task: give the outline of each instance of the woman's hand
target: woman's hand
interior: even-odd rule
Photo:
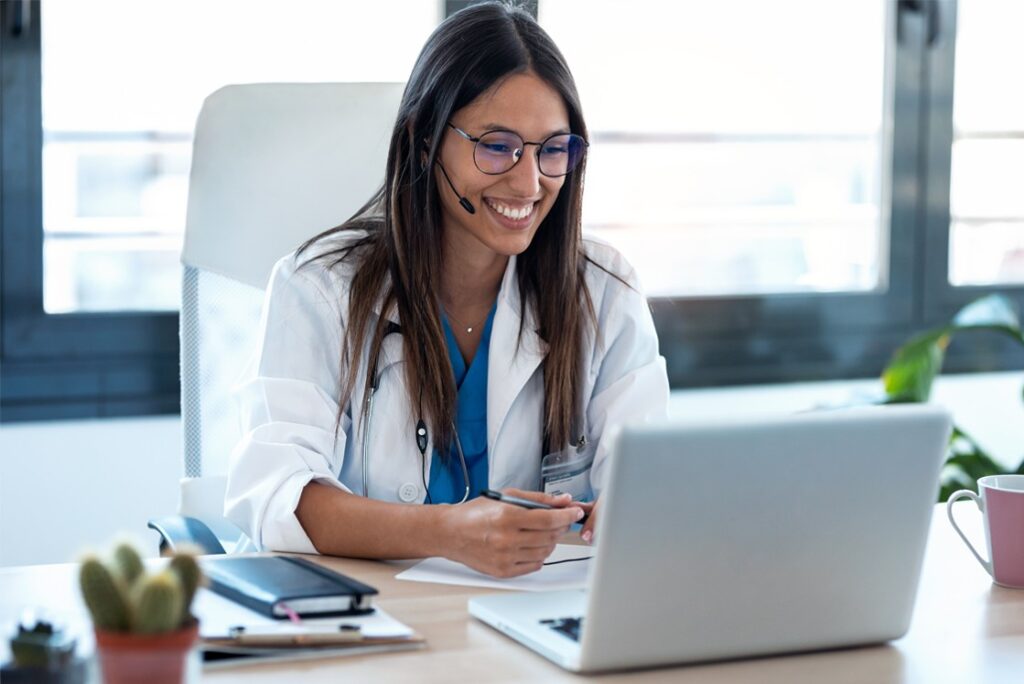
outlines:
[[[514,577],[539,570],[561,536],[584,515],[583,508],[567,495],[555,496],[510,488],[502,490],[505,494],[551,505],[555,510],[533,510],[480,497],[466,503],[448,507],[443,517],[442,532],[445,536],[446,556],[481,572],[498,577]]]
[[[588,544],[593,544],[598,510],[599,509],[600,499],[590,503],[576,503],[575,505],[582,507],[588,517],[580,533],[582,540]]]

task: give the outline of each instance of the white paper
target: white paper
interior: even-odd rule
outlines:
[[[256,612],[238,603],[206,589],[199,589],[193,604],[193,611],[200,622],[200,637],[205,638],[225,638],[234,626],[244,626],[247,631],[264,634],[274,632],[284,635],[322,631],[336,631],[340,624],[358,625],[364,638],[401,638],[413,636],[413,632],[410,628],[392,617],[377,607],[371,615],[318,618],[303,618],[300,626],[288,620],[276,620]]]
[[[559,544],[545,562],[570,561],[551,565],[545,565],[541,570],[522,576],[504,579],[492,577],[476,571],[460,563],[437,557],[426,559],[397,575],[396,579],[414,581],[505,589],[523,591],[548,591],[586,588],[593,549],[587,546]]]

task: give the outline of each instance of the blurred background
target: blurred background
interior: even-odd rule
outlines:
[[[879,374],[895,348],[914,333],[944,323],[969,300],[998,291],[1020,306],[1024,296],[1024,90],[1014,85],[1024,58],[1024,4],[1013,0],[736,0],[725,4],[698,0],[537,0],[526,4],[564,52],[577,80],[591,139],[584,208],[585,231],[614,243],[636,267],[649,296],[674,390],[673,411],[691,416],[744,409],[796,409],[877,392]],[[225,84],[259,82],[405,81],[424,40],[442,19],[470,2],[423,0],[322,1],[216,0],[7,0],[2,6],[3,335],[0,362],[0,565],[67,560],[74,547],[173,508],[181,471],[177,319],[181,289],[181,252],[193,127],[204,97]],[[957,373],[937,390],[1007,463],[1020,458],[1020,390],[1024,353],[1001,337],[980,335],[950,347],[946,368]],[[93,513],[72,524],[67,510],[88,500]],[[31,526],[20,514],[33,508]]]

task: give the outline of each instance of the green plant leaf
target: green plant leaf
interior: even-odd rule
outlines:
[[[954,333],[970,330],[988,330],[1006,334],[1024,345],[1024,333],[1021,329],[1019,316],[1012,301],[1002,295],[994,294],[983,297],[968,304],[957,313],[951,324],[919,334],[897,349],[882,375],[888,403],[911,402],[923,402],[928,400],[934,378],[941,370],[945,351]]]
[[[949,339],[948,328],[942,328],[918,335],[899,348],[882,374],[883,385],[887,396],[887,403],[912,402],[924,402],[928,400],[934,378],[941,370],[945,349],[948,345]]]
[[[966,489],[973,490],[970,484],[966,484],[957,480],[949,480],[942,483],[940,490],[938,502],[941,503],[945,503],[953,493],[961,489]]]
[[[969,479],[975,481],[985,476],[992,475],[1005,474],[1004,468],[981,454],[974,453],[972,454],[959,454],[951,457],[946,461],[946,465],[960,469]]]
[[[934,378],[941,370],[945,352],[954,333],[970,330],[988,330],[1008,335],[1024,346],[1024,338],[1018,313],[1012,301],[1003,295],[993,294],[978,299],[963,307],[948,325],[918,334],[896,350],[882,375],[886,397],[883,403],[924,402],[928,400]],[[954,425],[948,448],[947,460],[943,470],[939,501],[944,503],[955,490],[966,489],[976,491],[976,481],[981,477],[994,474],[1003,474],[1008,471],[997,462],[968,435]],[[1015,472],[1024,475],[1024,460]]]

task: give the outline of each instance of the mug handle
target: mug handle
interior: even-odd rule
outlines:
[[[993,576],[991,562],[983,559],[959,527],[956,522],[953,515],[953,505],[955,501],[964,498],[969,498],[973,500],[980,511],[984,514],[984,507],[983,500],[975,492],[968,490],[958,490],[949,497],[947,501],[947,514],[950,521],[955,530],[961,538],[967,545],[974,556],[990,576]]]

